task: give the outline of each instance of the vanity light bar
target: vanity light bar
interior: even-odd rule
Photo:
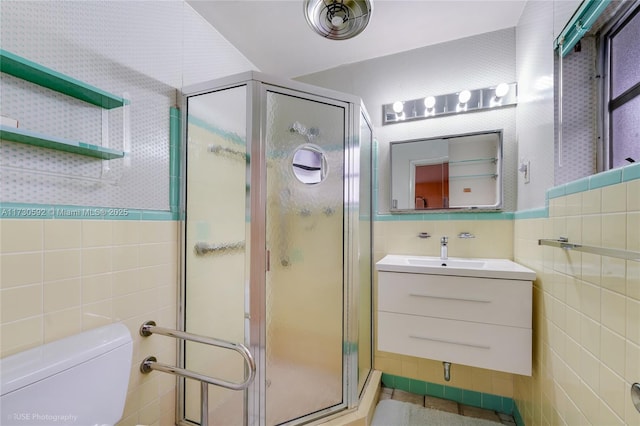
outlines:
[[[458,92],[434,96],[428,96],[411,100],[401,101],[383,105],[383,124],[387,124],[424,119],[445,115],[449,115],[511,106],[517,104],[517,83],[501,83],[495,86],[471,90],[462,90]]]

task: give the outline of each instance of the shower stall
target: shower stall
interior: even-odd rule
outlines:
[[[372,219],[372,127],[360,99],[354,96],[250,72],[183,89],[182,111],[184,127],[183,155],[181,329],[193,333],[245,344],[255,359],[257,370],[255,380],[246,392],[213,387],[208,391],[208,416],[210,425],[258,425],[303,424],[357,407],[372,367]],[[180,345],[179,366],[228,381],[241,382],[245,376],[244,358],[231,351],[185,342]],[[182,424],[200,424],[200,384],[190,379],[180,379],[177,420]]]

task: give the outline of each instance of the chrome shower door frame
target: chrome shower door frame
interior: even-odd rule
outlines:
[[[338,413],[348,412],[357,408],[360,395],[358,387],[358,301],[359,272],[358,267],[359,179],[359,125],[364,116],[368,126],[372,128],[369,118],[358,97],[289,80],[276,78],[255,72],[248,72],[187,87],[182,90],[182,134],[180,222],[181,240],[180,285],[178,315],[178,328],[184,331],[186,314],[185,307],[185,252],[189,249],[184,245],[186,224],[185,217],[186,161],[187,127],[187,106],[189,97],[246,85],[246,151],[248,155],[246,166],[246,214],[247,218],[246,241],[246,252],[249,257],[245,264],[246,271],[245,292],[249,297],[245,302],[245,344],[250,350],[256,361],[257,370],[254,382],[245,393],[244,425],[266,426],[266,297],[266,275],[268,264],[266,249],[266,215],[267,195],[266,180],[267,174],[265,129],[266,123],[266,97],[268,91],[332,105],[343,107],[345,112],[344,130],[343,227],[343,366],[342,403],[338,405],[284,424],[292,425],[306,423]],[[184,381],[178,380],[176,423],[182,425],[194,425],[183,417],[184,409]],[[184,366],[185,358],[184,345],[178,346],[178,365]]]

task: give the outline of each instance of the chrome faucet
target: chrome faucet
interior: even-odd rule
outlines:
[[[447,260],[448,256],[448,248],[447,250],[448,237],[444,236],[441,239],[441,244],[440,259],[443,260]]]

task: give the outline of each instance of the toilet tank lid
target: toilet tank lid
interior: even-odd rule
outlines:
[[[123,324],[117,323],[90,330],[6,357],[0,360],[0,386],[1,396],[9,393],[99,356],[126,344],[131,344],[132,339],[128,329]]]

